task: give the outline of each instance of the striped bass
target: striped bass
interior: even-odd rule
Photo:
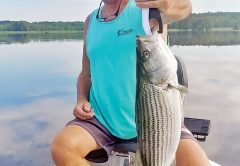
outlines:
[[[137,81],[136,104],[136,122],[138,138],[137,152],[135,158],[135,166],[170,166],[173,162],[175,158],[176,152],[180,139],[182,116],[182,103],[180,93],[178,89],[177,72],[177,61],[160,34],[155,31],[151,37],[141,37],[137,36]]]

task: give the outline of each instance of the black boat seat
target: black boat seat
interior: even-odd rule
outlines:
[[[187,89],[188,87],[188,79],[186,69],[184,62],[180,57],[175,55],[175,57],[177,61],[178,65],[177,69],[178,83],[181,85],[186,87]]]
[[[136,152],[137,144],[137,139],[134,140],[129,142],[123,142],[119,143],[114,147],[113,151],[120,153],[128,154],[128,152],[132,152],[134,153]]]

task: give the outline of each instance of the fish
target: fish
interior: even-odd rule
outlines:
[[[137,140],[137,149],[135,157],[135,166],[169,166],[174,164],[176,152],[180,141],[181,127],[183,120],[183,105],[181,97],[181,92],[185,92],[187,90],[178,85],[177,76],[177,62],[173,54],[159,32],[153,31],[151,36],[145,37],[137,36],[136,40],[137,46],[136,50],[137,52],[137,68],[136,103],[135,108],[136,116]]]

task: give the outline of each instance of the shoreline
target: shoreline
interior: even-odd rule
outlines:
[[[240,30],[235,30],[228,28],[230,29],[226,28],[214,28],[210,30],[198,31],[192,31],[191,29],[187,30],[172,29],[168,29],[168,32],[240,32]]]
[[[7,34],[52,34],[57,33],[55,34],[66,33],[83,33],[83,31],[71,31],[67,30],[65,31],[0,31],[0,35]],[[240,32],[240,30],[224,29],[221,28],[217,29],[213,29],[206,31],[198,31],[186,30],[172,29],[168,29],[168,32],[207,32],[205,33],[210,32]]]
[[[56,34],[65,33],[83,33],[83,31],[71,31],[67,30],[65,31],[0,31],[0,35],[3,34],[49,34],[47,33],[51,34],[58,33]]]

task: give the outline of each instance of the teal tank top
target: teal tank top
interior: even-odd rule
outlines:
[[[129,1],[123,10],[117,18],[109,22],[101,22],[96,19],[97,9],[91,14],[86,39],[86,50],[90,62],[90,66],[92,85],[90,91],[89,100],[94,111],[96,117],[101,124],[110,131],[110,133],[119,138],[125,139],[129,139],[137,136],[135,121],[135,107],[136,85],[136,35],[146,35],[142,25],[142,10],[135,5],[135,0],[129,0]]]

